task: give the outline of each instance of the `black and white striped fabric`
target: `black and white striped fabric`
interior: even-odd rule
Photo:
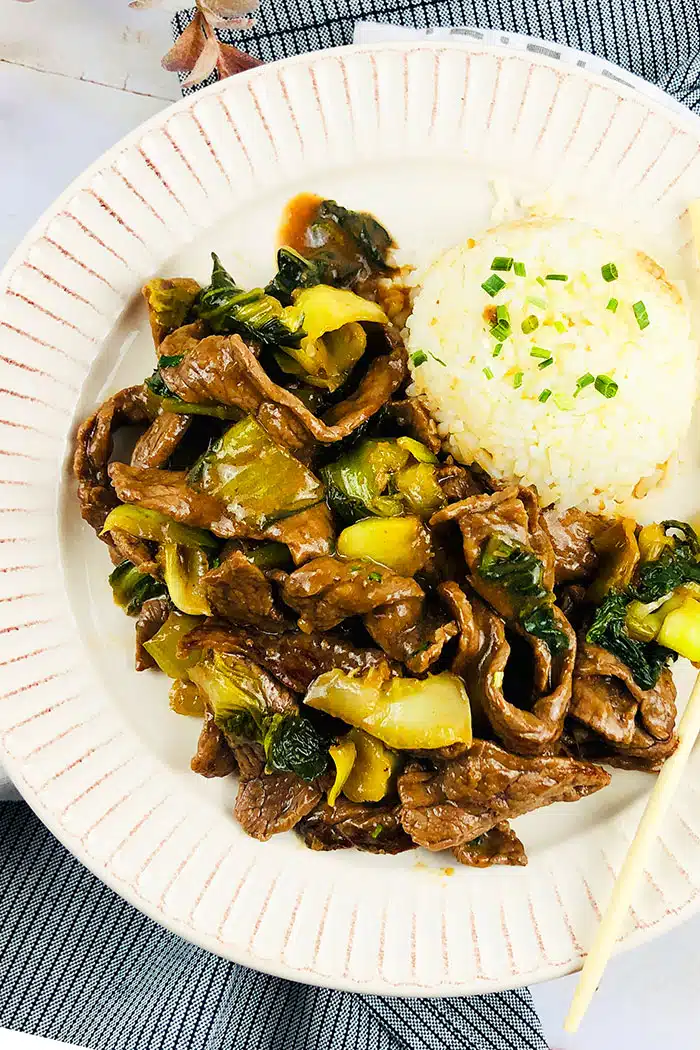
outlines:
[[[222,39],[245,50],[264,61],[278,60],[294,54],[352,43],[355,24],[366,20],[427,29],[440,26],[477,27],[525,34],[592,53],[658,85],[691,108],[700,108],[700,5],[697,0],[263,0],[252,30],[222,34]],[[173,27],[177,35],[189,22],[194,11],[183,11],[174,16]]]
[[[547,1050],[528,990],[460,999],[395,999],[329,991],[278,979],[229,963],[165,931],[112,893],[63,849],[23,802],[0,803],[0,1026],[63,1040],[96,1050],[467,1050]]]
[[[66,852],[22,802],[0,803],[0,1025],[71,1042],[98,1050],[446,1050],[548,1050],[528,990],[459,999],[400,1000],[317,989],[266,976],[222,960],[165,931],[114,895]],[[264,0],[253,30],[224,37],[265,61],[351,42],[357,21],[376,21],[426,29],[442,26],[480,27],[528,34],[599,55],[655,83],[692,108],[700,108],[700,8],[696,0],[408,0]],[[182,11],[172,21],[176,35],[187,25],[194,12]]]

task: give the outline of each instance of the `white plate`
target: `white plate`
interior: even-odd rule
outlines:
[[[646,776],[616,772],[612,787],[574,806],[556,805],[517,821],[530,858],[528,869],[468,870],[427,852],[388,858],[350,852],[310,853],[290,834],[263,845],[245,837],[231,818],[234,782],[207,782],[187,770],[198,726],[168,711],[164,679],[132,671],[133,626],[110,601],[107,552],[79,520],[66,458],[76,423],[104,396],[150,372],[154,357],[138,287],[153,272],[208,277],[208,251],[215,249],[242,283],[262,281],[272,270],[275,230],[282,204],[302,188],[375,212],[417,261],[484,226],[492,204],[489,179],[501,174],[518,194],[556,187],[568,213],[621,229],[682,273],[689,265],[688,201],[700,185],[700,126],[662,97],[537,53],[465,43],[412,44],[318,53],[226,80],[167,109],[117,146],[81,177],[40,221],[8,263],[0,291],[0,755],[31,806],[69,849],[115,890],[167,927],[219,954],[287,977],[350,989],[406,995],[482,992],[565,974],[579,966],[651,783]],[[700,808],[695,786],[700,757],[696,754],[669,816],[622,941],[629,946],[667,927],[694,908],[700,885]]]

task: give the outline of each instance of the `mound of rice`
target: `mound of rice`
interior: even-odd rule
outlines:
[[[697,353],[688,310],[679,292],[652,260],[614,238],[571,219],[524,219],[502,225],[440,257],[424,274],[407,327],[413,382],[408,393],[427,395],[441,431],[459,461],[478,464],[498,479],[518,479],[537,486],[542,501],[599,508],[628,498],[640,480],[654,476],[676,451],[690,423],[697,387]]]

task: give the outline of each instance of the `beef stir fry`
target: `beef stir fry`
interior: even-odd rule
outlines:
[[[597,762],[655,772],[677,745],[675,689],[669,666],[677,654],[700,660],[700,543],[691,527],[675,520],[640,528],[632,521],[540,506],[535,489],[498,483],[445,454],[436,424],[422,399],[408,397],[409,365],[401,336],[408,300],[391,259],[392,238],[373,217],[307,196],[290,209],[276,274],[265,289],[241,289],[216,255],[208,287],[188,278],[154,279],[143,288],[157,355],[151,376],[108,399],[79,429],[74,463],[81,514],[110,550],[114,599],[136,622],[136,670],[157,668],[172,680],[170,703],[176,712],[204,719],[192,770],[206,777],[239,775],[235,815],[247,833],[262,841],[294,827],[311,850],[355,848],[390,855],[417,846],[449,851],[465,865],[526,864],[525,849],[510,824],[518,816],[554,802],[575,801],[607,785],[611,776]],[[129,463],[114,460],[114,434],[124,426],[141,429]]]

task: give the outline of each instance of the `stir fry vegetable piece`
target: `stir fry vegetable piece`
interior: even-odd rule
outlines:
[[[170,279],[154,278],[143,286],[142,293],[147,303],[151,328],[156,346],[158,346],[164,337],[169,333],[184,325],[192,311],[194,303],[200,291],[200,286],[197,281],[187,278],[174,278]]]
[[[255,665],[233,656],[214,653],[206,657],[190,671],[190,677],[204,694],[218,726],[230,737],[262,743],[265,751],[268,771],[292,771],[308,781],[320,775],[328,768],[328,741],[317,729],[308,717],[296,713],[284,714],[270,714],[262,673]]]
[[[508,540],[494,532],[487,542],[480,557],[478,571],[484,580],[501,584],[514,602],[519,621],[524,630],[545,641],[554,656],[568,649],[568,638],[556,622],[552,609],[554,595],[543,586],[544,568],[542,561],[527,547],[514,540]]]
[[[619,518],[603,532],[593,538],[593,545],[602,560],[598,574],[588,590],[587,597],[590,601],[599,602],[611,588],[622,592],[631,582],[640,556],[635,534],[636,524],[632,518]]]
[[[483,579],[503,585],[512,597],[540,600],[548,598],[548,592],[542,583],[544,568],[541,560],[524,545],[514,540],[508,540],[497,533],[493,533],[487,542],[481,554],[478,571]]]
[[[279,300],[283,306],[291,305],[293,300],[293,292],[298,289],[304,289],[323,283],[324,273],[324,268],[303,256],[293,248],[285,246],[279,249],[277,256],[278,272],[265,289],[265,292]]]
[[[172,602],[181,612],[196,616],[212,614],[202,588],[202,578],[209,568],[209,563],[206,553],[200,548],[190,548],[173,543],[165,543],[162,550],[164,562],[164,577]]]
[[[144,643],[145,648],[165,674],[174,679],[187,679],[189,671],[196,666],[201,657],[201,653],[198,649],[181,658],[177,653],[177,648],[180,641],[202,621],[198,618],[173,611],[158,632],[149,640]]]
[[[426,520],[446,504],[446,497],[436,478],[434,466],[428,462],[422,461],[408,466],[396,473],[393,483],[397,494],[402,498],[407,510]]]
[[[115,603],[125,610],[128,615],[135,615],[141,608],[144,602],[152,598],[161,597],[167,594],[165,585],[161,581],[150,575],[142,572],[129,560],[124,560],[112,572],[109,577]]]
[[[199,460],[188,476],[189,484],[222,500],[231,514],[250,525],[261,529],[274,522],[321,501],[325,493],[322,484],[304,465],[286,450],[276,444],[254,418],[247,417],[227,431],[216,445]]]
[[[402,502],[396,497],[382,495],[388,486],[392,475],[408,462],[411,455],[394,441],[387,439],[367,439],[321,470],[327,491],[327,499],[332,510],[345,522],[351,523],[371,515],[386,517],[401,514]]]
[[[329,748],[329,754],[335,766],[335,781],[327,793],[328,805],[334,806],[339,795],[348,780],[356,758],[356,746],[349,734]]]
[[[363,676],[352,676],[338,669],[320,675],[312,684],[305,697],[305,703],[361,729],[395,749],[434,749],[458,742],[470,744],[472,739],[470,704],[462,679],[448,672],[426,677],[422,680],[396,677],[387,682],[371,672]]]
[[[343,530],[337,539],[337,551],[342,557],[372,561],[385,566],[404,576],[412,576],[426,566],[431,554],[429,534],[417,517],[375,518],[361,520]]]
[[[700,661],[700,602],[693,598],[686,598],[680,605],[667,613],[664,617],[657,638],[659,644],[696,663]]]
[[[668,535],[662,523],[652,523],[642,527],[637,538],[641,563],[658,560],[665,548],[673,548],[674,544],[673,536]]]
[[[409,436],[402,436],[396,439],[399,446],[409,452],[418,463],[425,464],[438,464],[438,457],[432,452],[420,441]]]
[[[329,762],[328,754],[329,750],[327,739],[308,718],[302,715],[285,715],[275,714],[268,723],[264,733],[263,742],[267,763],[266,768],[267,772],[293,772],[306,781],[312,781],[326,772]]]
[[[294,306],[288,309],[289,316],[296,315],[306,334],[298,347],[286,347],[275,356],[283,370],[302,376],[309,384],[333,391],[343,383],[363,354],[366,346],[366,333],[359,322],[389,323],[385,313],[377,303],[366,300],[350,291],[320,284],[300,292],[296,297]]]
[[[401,766],[401,759],[398,753],[385,746],[380,740],[354,727],[344,739],[350,742],[355,749],[356,757],[342,790],[345,797],[355,802],[377,802],[384,798],[392,788]]]
[[[392,272],[387,258],[392,245],[392,239],[384,227],[370,214],[350,211],[332,201],[304,194],[290,202],[281,235],[282,240],[289,248],[298,252],[312,264],[318,277],[318,282],[346,287],[376,275]],[[269,289],[275,295],[278,289],[286,293],[294,276],[286,256],[287,271],[274,279]]]
[[[201,694],[193,682],[185,679],[175,679],[169,691],[169,706],[176,714],[195,717],[202,717],[205,712],[205,704]]]
[[[666,597],[645,604],[637,600],[632,600],[627,607],[625,618],[625,627],[630,637],[642,641],[650,641],[657,638],[666,617],[669,613],[682,605],[689,599],[700,599],[700,584],[694,583],[688,583],[677,588],[670,597]]]
[[[261,570],[280,568],[288,568],[291,564],[291,558],[289,549],[285,544],[276,542],[261,544],[250,550],[244,552],[246,557]]]
[[[203,529],[179,523],[157,511],[129,504],[121,504],[112,510],[107,517],[102,532],[103,534],[118,529],[138,538],[163,544],[168,543],[178,544],[185,547],[196,548],[212,551],[218,549],[219,543],[211,533]]]
[[[293,347],[298,346],[304,334],[299,313],[282,307],[278,300],[261,289],[245,290],[239,287],[221,263],[217,255],[212,253],[213,267],[210,285],[201,294],[196,305],[197,316],[204,321],[215,334],[239,333],[245,339],[255,340],[269,347]]]
[[[607,649],[628,665],[638,685],[643,689],[650,689],[655,686],[662,670],[667,663],[670,653],[655,641],[644,642],[630,637],[626,629],[626,612],[630,600],[628,596],[613,590],[608,593],[597,610],[586,635],[586,640],[590,643],[599,645]]]
[[[689,524],[673,520],[666,520],[661,523],[667,543],[660,544],[660,553],[656,559],[643,561],[633,587],[634,596],[643,602],[654,601],[669,594],[681,585],[700,581],[700,543],[695,532]]]

